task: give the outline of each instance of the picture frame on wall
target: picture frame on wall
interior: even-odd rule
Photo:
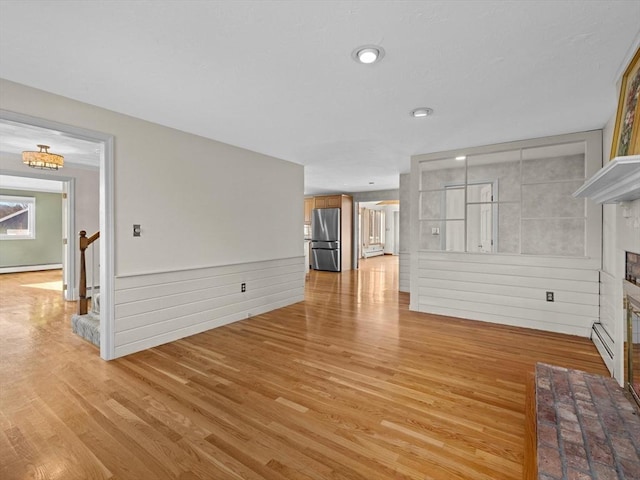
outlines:
[[[640,154],[640,48],[638,48],[622,77],[618,106],[611,150],[611,158]]]

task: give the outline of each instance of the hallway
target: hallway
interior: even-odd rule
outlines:
[[[121,479],[421,479],[518,480],[522,477],[525,380],[537,361],[607,374],[595,347],[588,339],[410,312],[407,294],[398,293],[398,257],[384,256],[363,260],[360,270],[341,273],[310,272],[303,302],[110,362],[101,361],[96,348],[71,333],[69,319],[76,305],[63,302],[60,293],[41,289],[34,298],[23,283],[47,283],[47,272],[0,275],[0,479],[21,479],[31,475],[46,479],[116,478]]]

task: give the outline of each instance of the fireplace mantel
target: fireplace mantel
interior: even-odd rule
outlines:
[[[600,204],[607,203],[616,203],[635,200],[640,198],[640,155],[635,155],[631,156],[616,157],[583,184],[572,196],[577,197],[589,198]]]

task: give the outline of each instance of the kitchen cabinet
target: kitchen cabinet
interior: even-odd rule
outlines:
[[[342,208],[342,195],[333,195],[331,196],[320,196],[314,198],[314,208]]]
[[[304,224],[307,225],[311,225],[311,217],[313,208],[315,208],[314,198],[312,197],[308,197],[310,198],[304,198]]]

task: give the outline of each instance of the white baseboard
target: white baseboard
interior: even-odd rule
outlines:
[[[62,269],[62,264],[49,264],[45,265],[34,265],[26,266],[4,267],[0,267],[0,274],[5,273],[15,273],[36,271],[51,270]]]

